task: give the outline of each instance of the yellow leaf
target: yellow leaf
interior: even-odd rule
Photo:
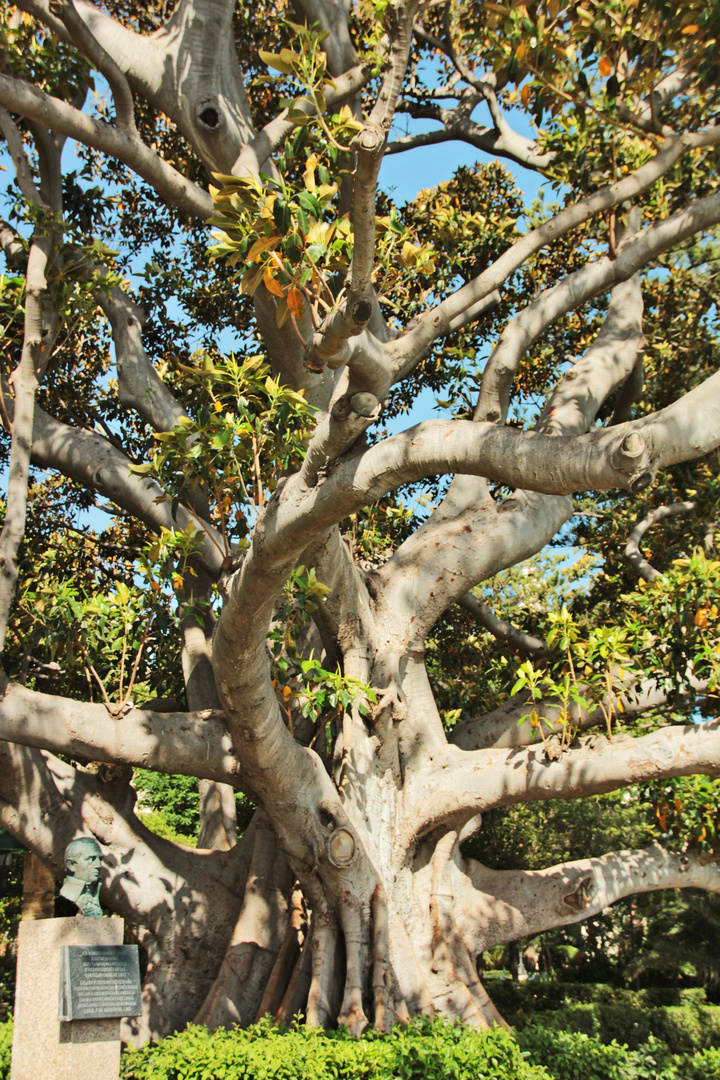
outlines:
[[[599,65],[599,70],[603,77],[608,77],[612,73],[613,67],[611,63],[607,58],[603,56],[600,60]]]
[[[699,28],[697,24],[691,23],[684,27],[681,32],[682,35],[689,35],[697,33]]]
[[[307,161],[304,173],[304,180],[305,188],[311,193],[316,193],[315,168],[317,164],[317,156],[315,153],[311,153]]]
[[[522,87],[521,94],[521,99],[525,107],[528,107],[531,97],[531,89],[529,84],[527,84]]]
[[[302,296],[300,292],[297,288],[293,287],[289,291],[287,298],[288,307],[292,315],[297,319],[301,319],[304,313],[304,310]]]
[[[276,310],[275,314],[276,324],[278,328],[282,328],[284,324],[289,316],[289,310],[286,299],[284,297],[276,300]]]
[[[516,50],[515,55],[518,61],[522,61],[523,58],[526,52],[526,48],[524,42],[521,42],[518,46]]]
[[[246,261],[251,262],[255,260],[258,255],[276,246],[280,243],[281,237],[277,236],[272,236],[268,237],[262,237],[255,241],[247,254]]]
[[[694,619],[694,623],[696,626],[701,628],[706,626],[708,622],[707,611],[703,608],[699,608],[696,613]]]
[[[263,275],[263,282],[270,293],[279,297],[284,297],[284,292],[281,285],[277,281],[273,275],[269,266],[267,266]]]
[[[214,411],[217,413],[221,412],[223,408],[222,402],[218,401],[217,400],[214,404]]]

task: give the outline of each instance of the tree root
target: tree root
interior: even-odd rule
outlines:
[[[261,813],[258,820],[252,860],[241,911],[216,980],[194,1022],[213,1029],[219,1026],[234,1024],[246,1025],[253,1022],[256,1017],[282,945],[288,920],[287,897],[292,882],[291,871],[265,814]]]

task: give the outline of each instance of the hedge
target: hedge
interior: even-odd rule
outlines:
[[[544,1066],[555,1080],[665,1080],[720,1080],[720,1050],[711,1048],[690,1054],[675,1055],[670,1052],[666,1044],[652,1037],[635,1051],[614,1041],[607,1044],[582,1032],[554,1030],[533,1023],[518,1033],[518,1044],[528,1053],[531,1060]]]
[[[493,1000],[509,1023],[521,1030],[528,1024],[538,1023],[553,1030],[578,1031],[594,1037],[606,1044],[617,1042],[636,1050],[653,1037],[665,1043],[673,1054],[688,1053],[720,1045],[720,1008],[706,1004],[703,989],[695,989],[684,991],[664,988],[636,992],[601,986],[538,983],[516,985],[495,983],[489,987]],[[664,1000],[678,1004],[650,1004]]]
[[[499,1028],[480,1037],[473,1031],[440,1022],[414,1024],[404,1028],[397,1026],[388,1037],[369,1033],[364,1039],[354,1040],[345,1031],[325,1032],[299,1027],[283,1032],[266,1021],[247,1029],[231,1031],[190,1027],[152,1047],[124,1054],[122,1080],[301,1080],[487,1080],[553,1080],[542,1067],[530,1064],[514,1039]]]
[[[720,1080],[720,1048],[711,1047],[685,1054],[673,1053],[668,1044],[652,1036],[635,1050],[614,1041],[605,1044],[596,1035],[556,1027],[552,1012],[546,1011],[518,1032],[515,1040],[502,1030],[480,1033],[439,1022],[397,1027],[389,1037],[370,1033],[361,1040],[354,1040],[344,1032],[320,1032],[300,1027],[282,1032],[267,1021],[244,1031],[219,1029],[213,1033],[197,1026],[138,1051],[130,1049],[122,1055],[121,1080],[427,1080],[601,1080]],[[0,1024],[0,1080],[9,1080],[13,1021]]]

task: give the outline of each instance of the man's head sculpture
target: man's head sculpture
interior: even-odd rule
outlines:
[[[96,840],[92,837],[80,837],[70,842],[65,851],[65,865],[66,875],[59,893],[77,906],[80,913],[85,916],[103,916],[98,896],[99,892],[102,852]]]

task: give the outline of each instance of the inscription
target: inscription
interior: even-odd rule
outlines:
[[[137,945],[103,946],[82,946],[64,946],[62,952],[59,1019],[66,1021],[82,1019],[106,1019],[141,1015],[142,1010],[138,952]]]

